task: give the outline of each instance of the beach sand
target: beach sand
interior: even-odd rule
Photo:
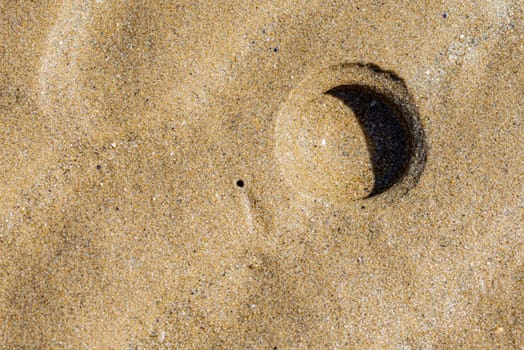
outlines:
[[[523,154],[524,72],[524,8],[517,0],[451,1],[260,1],[253,5],[242,1],[14,1],[0,1],[0,349],[522,349],[524,345],[524,159]],[[364,114],[385,117],[383,124],[361,118]]]

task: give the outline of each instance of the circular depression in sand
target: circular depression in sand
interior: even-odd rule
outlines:
[[[403,80],[392,72],[383,70],[373,64],[345,63],[314,72],[306,77],[292,92],[278,113],[275,135],[276,139],[275,155],[284,177],[294,190],[305,196],[336,204],[341,204],[373,197],[397,196],[406,192],[415,185],[423,169],[426,156],[424,135],[415,105]]]

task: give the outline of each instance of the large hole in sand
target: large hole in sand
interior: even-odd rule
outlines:
[[[404,81],[393,72],[383,70],[374,64],[344,63],[313,72],[294,88],[279,112],[275,133],[275,156],[279,163],[285,180],[302,195],[339,205],[357,200],[366,200],[372,198],[395,198],[406,193],[415,186],[423,170],[426,158],[425,140],[417,109]]]
[[[347,106],[351,109],[360,126],[365,137],[374,176],[374,184],[368,197],[380,194],[395,184],[402,176],[409,162],[412,144],[411,135],[408,125],[399,108],[385,96],[378,93],[370,86],[358,85],[342,85],[329,90],[325,93],[341,100]]]

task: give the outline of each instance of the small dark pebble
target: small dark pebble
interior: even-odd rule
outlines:
[[[445,13],[441,16],[445,19],[449,16],[447,15],[449,14]]]
[[[277,48],[276,46],[273,50],[274,52],[278,52],[279,50],[278,46]]]
[[[98,170],[102,169],[101,168],[101,165],[97,165],[96,168]]]

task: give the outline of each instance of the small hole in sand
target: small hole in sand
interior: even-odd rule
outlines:
[[[240,179],[240,181],[239,179],[236,183],[237,186],[241,188],[244,187],[244,181]]]

